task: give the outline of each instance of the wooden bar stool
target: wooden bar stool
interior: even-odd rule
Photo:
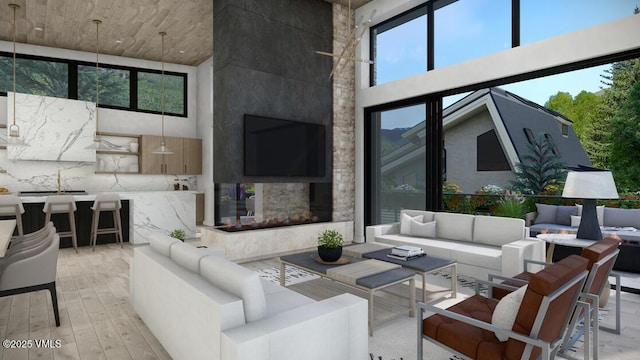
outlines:
[[[101,193],[96,196],[92,209],[93,211],[90,244],[94,251],[98,235],[111,233],[116,234],[116,243],[120,243],[121,247],[123,247],[123,241],[121,219],[120,215],[121,203],[119,195],[115,193]],[[104,228],[100,229],[99,226],[100,212],[111,212],[113,220],[114,226],[110,228]]]
[[[75,201],[72,195],[51,195],[46,198],[43,210],[46,214],[45,220],[45,224],[51,221],[51,214],[68,214],[70,226],[70,231],[58,231],[59,238],[67,237],[71,237],[73,246],[77,254],[77,236],[75,220],[75,212],[77,209]],[[55,228],[60,229],[59,223]]]
[[[24,234],[22,220],[22,215],[25,211],[22,203],[20,198],[14,195],[0,195],[0,216],[15,216],[18,230],[18,235],[23,236]]]

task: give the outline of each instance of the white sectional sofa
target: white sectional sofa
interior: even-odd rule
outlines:
[[[545,242],[531,237],[523,219],[441,212],[413,210],[401,210],[401,221],[397,223],[372,226],[366,228],[366,241],[397,245],[407,244],[420,247],[429,255],[458,260],[458,274],[485,279],[489,273],[511,276],[524,272],[523,263],[524,259],[545,260]]]
[[[225,259],[221,249],[195,247],[162,234],[155,234],[150,240],[150,244],[136,246],[131,266],[130,295],[134,309],[174,360],[218,359],[229,360],[365,359],[368,355],[367,300],[346,293],[318,302],[288,289],[261,279],[257,273]]]

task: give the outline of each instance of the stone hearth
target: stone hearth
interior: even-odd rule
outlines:
[[[323,230],[330,229],[340,232],[344,237],[345,244],[353,241],[353,221],[328,222],[287,226],[283,227],[233,232],[228,232],[213,228],[201,228],[201,241],[203,245],[210,247],[223,247],[225,251],[225,257],[229,260],[241,262],[263,259],[314,248],[317,246],[317,237]]]

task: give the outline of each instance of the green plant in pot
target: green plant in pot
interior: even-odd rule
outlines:
[[[184,242],[185,237],[185,233],[183,230],[179,229],[174,229],[169,235],[169,236],[180,240]]]
[[[337,231],[328,229],[322,232],[318,237],[318,254],[321,259],[326,262],[334,262],[338,260],[342,255],[343,236]]]

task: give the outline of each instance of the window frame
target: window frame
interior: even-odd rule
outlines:
[[[153,73],[161,74],[161,70],[150,69],[137,67],[99,63],[100,68],[122,70],[129,71],[129,101],[130,107],[125,107],[113,105],[98,104],[98,107],[103,108],[129,111],[153,114],[162,114],[161,111],[138,109],[137,93],[138,89],[137,85],[138,75],[139,72]],[[56,58],[26,54],[16,54],[16,58],[43,61],[67,64],[68,68],[68,90],[67,99],[78,100],[78,66],[91,66],[95,67],[96,63],[91,62]],[[168,71],[164,70],[164,74],[167,75],[183,77],[184,112],[181,114],[164,111],[164,115],[188,118],[188,73]],[[13,53],[0,51],[0,57],[13,58]],[[7,92],[0,91],[0,96],[7,96]]]

